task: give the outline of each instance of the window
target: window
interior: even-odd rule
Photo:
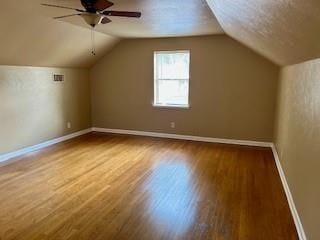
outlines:
[[[166,51],[164,52],[155,52],[154,55],[154,106],[158,106],[179,107],[185,108],[189,107],[189,79],[190,51]]]

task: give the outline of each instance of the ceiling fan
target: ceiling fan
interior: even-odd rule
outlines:
[[[94,28],[97,24],[106,24],[111,22],[110,17],[114,16],[118,17],[141,18],[141,12],[119,11],[112,11],[106,10],[115,4],[107,0],[81,0],[81,4],[86,9],[80,9],[69,7],[61,6],[50,4],[41,4],[41,5],[49,7],[61,8],[66,9],[77,11],[79,13],[67,15],[64,16],[54,17],[54,19],[58,19],[70,17],[75,16],[81,16],[85,21],[89,25]]]
[[[83,18],[87,24],[92,27],[92,33],[91,37],[92,43],[92,52],[91,50],[92,55],[96,55],[95,49],[94,30],[97,25],[110,23],[111,21],[109,17],[114,17],[112,16],[119,17],[140,18],[142,14],[139,12],[122,11],[106,10],[114,5],[114,3],[107,0],[81,0],[81,4],[86,9],[80,9],[69,7],[42,3],[43,6],[59,8],[73,10],[78,13],[73,14],[56,17],[53,19],[60,19],[75,16],[79,16]]]

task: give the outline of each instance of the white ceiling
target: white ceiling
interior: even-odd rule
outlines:
[[[320,57],[320,0],[207,0],[212,10],[218,19],[227,34],[268,58],[279,65],[289,65]]]
[[[21,0],[17,1],[10,0],[1,2],[0,15],[0,29],[1,37],[0,52],[0,65],[44,66],[53,67],[90,67],[122,38],[127,37],[158,37],[203,35],[224,33],[205,0],[164,0],[160,1],[150,0],[114,0],[115,6],[111,10],[142,11],[142,19],[131,19],[112,17],[113,22],[109,24],[98,26],[96,30],[95,41],[97,56],[91,56],[91,31],[82,18],[78,17],[70,18],[64,21],[51,19],[51,17],[74,13],[73,11],[55,8],[42,7],[40,3],[47,3],[82,8],[79,0]]]
[[[40,0],[24,0],[14,1],[2,1],[0,11],[0,34],[1,38],[0,51],[0,65],[44,66],[53,67],[89,67],[104,55],[113,45],[117,43],[118,39],[108,35],[97,33],[96,38],[97,55],[93,57],[90,53],[91,44],[90,30],[66,23],[53,20],[47,17],[41,17]]]
[[[189,36],[200,35],[219,34],[224,33],[222,29],[205,0],[118,0],[111,0],[115,5],[109,9],[112,10],[135,11],[142,11],[142,17],[138,19],[115,17],[109,17],[113,21],[109,24],[97,26],[97,31],[118,37],[131,38],[167,37],[174,36]],[[73,13],[73,11],[53,8],[41,7],[41,13],[46,16],[50,17]],[[80,0],[42,0],[47,3],[79,8],[83,8],[80,3]],[[88,28],[83,19],[78,16],[67,18],[61,20],[83,27]]]
[[[314,0],[161,0],[114,0],[115,5],[110,9],[115,10],[141,11],[143,15],[141,19],[129,19],[117,17],[112,17],[113,23],[97,26],[96,43],[98,55],[94,57],[90,53],[90,30],[81,17],[72,17],[63,21],[51,19],[53,17],[73,13],[69,10],[42,7],[39,3],[49,3],[81,8],[80,0],[25,0],[13,1],[1,1],[0,16],[1,50],[0,65],[21,65],[63,67],[90,67],[122,38],[186,36],[216,34],[225,33],[256,51],[279,65],[288,65],[320,57],[320,0]]]

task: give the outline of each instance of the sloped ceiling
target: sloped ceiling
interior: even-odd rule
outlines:
[[[96,41],[97,57],[90,54],[91,40],[90,31],[81,18],[77,17],[65,19],[61,21],[53,20],[52,17],[72,13],[68,10],[58,9],[51,9],[39,6],[42,2],[77,7],[81,7],[79,0],[21,0],[17,1],[2,1],[0,11],[0,31],[1,35],[0,56],[0,65],[21,65],[63,67],[90,67],[122,38],[184,36],[215,34],[226,33],[279,65],[289,65],[320,57],[320,0],[182,0],[114,0],[115,4],[111,9],[116,10],[135,10],[142,11],[143,15],[142,19],[130,19],[112,18],[113,23],[97,27]]]
[[[39,9],[40,1],[36,0],[21,0],[17,1],[1,1],[0,16],[0,34],[1,38],[0,51],[0,65],[44,66],[49,67],[89,67],[106,53],[119,39],[105,34],[97,33],[96,40],[97,56],[90,55],[91,41],[90,30],[67,23],[56,21],[47,17],[43,17]]]
[[[140,19],[112,18],[113,22],[109,24],[98,26],[95,38],[97,56],[91,56],[91,31],[80,16],[68,18],[63,21],[51,19],[55,16],[59,16],[73,13],[73,11],[55,8],[42,7],[39,3],[48,3],[82,8],[79,0],[23,0],[15,1],[9,0],[1,1],[0,16],[0,34],[1,38],[0,51],[0,65],[44,66],[49,67],[90,67],[122,38],[129,37],[152,37],[185,36],[215,34],[222,34],[223,30],[207,4],[205,0],[161,0],[114,0],[115,6],[110,10],[141,10],[144,16]]]
[[[206,0],[216,16],[222,27],[227,34],[268,58],[279,65],[289,65],[320,57],[320,0]]]
[[[113,21],[109,24],[97,26],[97,31],[119,37],[126,38],[143,38],[166,37],[195,36],[213,34],[222,34],[223,30],[205,0],[117,0],[110,0],[115,3],[109,10],[138,11],[142,12],[141,19],[132,19],[116,17],[109,17]],[[43,0],[47,3],[79,8],[83,9],[79,0]],[[42,7],[41,12],[51,17],[74,13],[68,10],[53,8]],[[80,16],[65,18],[60,21],[65,21],[82,27],[89,28]]]

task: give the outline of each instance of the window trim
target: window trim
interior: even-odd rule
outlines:
[[[154,51],[153,56],[154,54],[154,65],[153,70],[154,74],[153,89],[154,87],[153,96],[153,100],[152,105],[153,107],[162,108],[172,108],[189,109],[190,107],[190,77],[191,72],[190,68],[191,64],[191,51],[189,50],[165,50],[163,51]],[[167,79],[170,80],[176,81],[179,80],[188,80],[188,104],[162,104],[156,103],[156,96],[158,95],[157,92],[158,91],[157,82],[160,79],[157,79],[157,70],[156,72],[157,66],[157,54],[161,54],[162,53],[172,54],[179,53],[188,53],[189,55],[189,79]],[[162,79],[160,80],[164,80],[166,79]]]

